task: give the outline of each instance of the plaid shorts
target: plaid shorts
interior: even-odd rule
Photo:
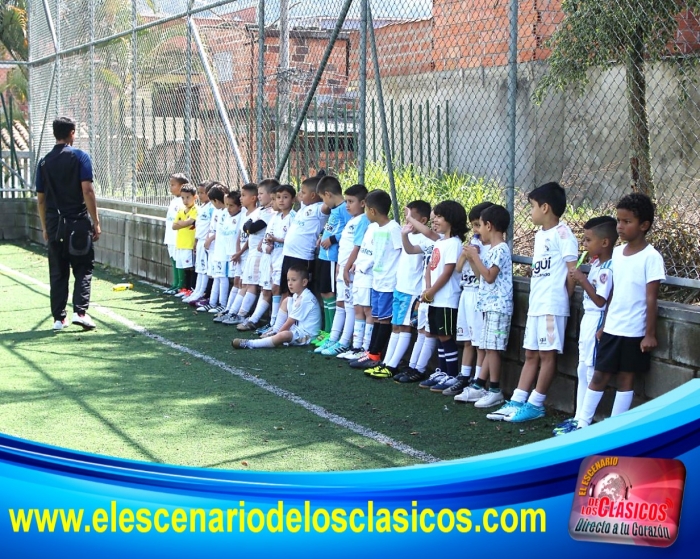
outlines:
[[[479,348],[483,350],[493,350],[504,351],[507,346],[511,321],[511,315],[506,314],[493,311],[488,311],[484,313],[484,321]]]

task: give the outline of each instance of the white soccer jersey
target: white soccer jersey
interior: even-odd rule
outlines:
[[[267,229],[270,234],[271,235],[276,238],[284,239],[284,243],[274,242],[271,258],[272,268],[281,268],[281,264],[283,259],[283,252],[287,234],[296,213],[293,209],[285,216],[278,212],[273,216],[268,225]]]
[[[212,204],[208,202],[198,209],[198,213],[195,225],[195,238],[198,240],[206,240],[207,236],[209,235],[212,216],[215,209]]]
[[[288,304],[288,317],[296,321],[298,327],[310,336],[318,335],[321,327],[321,312],[318,300],[314,294],[307,288],[300,294],[294,294]]]
[[[244,224],[251,219],[254,224],[257,221],[261,220],[268,224],[273,216],[273,210],[269,207],[259,207],[250,213]],[[265,236],[268,227],[266,227],[256,232],[248,235],[249,250],[252,254],[258,252],[258,247]]]
[[[436,281],[443,273],[446,265],[452,264],[456,264],[462,249],[461,240],[457,237],[444,238],[435,242],[429,265],[431,285],[435,285]],[[434,300],[430,305],[434,307],[454,308],[458,308],[460,295],[460,275],[455,268],[445,285],[434,295]]]
[[[597,295],[601,296],[607,301],[613,286],[613,280],[612,259],[609,260],[602,264],[596,259],[590,266],[590,270],[588,276],[588,280],[593,287]],[[602,307],[598,307],[592,300],[588,294],[584,290],[583,301],[583,308],[585,312],[602,312],[606,310],[607,304]]]
[[[304,207],[297,211],[294,219],[291,224],[286,237],[283,250],[283,255],[305,260],[313,260],[315,253],[317,240],[329,216],[325,214],[321,211],[323,204],[319,202]]]
[[[578,259],[578,243],[570,229],[565,223],[560,223],[548,230],[539,230],[535,236],[534,253],[532,263],[532,274],[530,289],[528,316],[541,316],[550,315],[567,317],[570,313],[570,302],[566,285],[568,273],[567,263],[574,262]]]
[[[420,295],[422,292],[422,284],[424,280],[425,263],[427,258],[429,260],[433,250],[435,242],[424,235],[419,233],[410,233],[407,238],[412,245],[420,247],[423,252],[420,254],[408,254],[403,248],[398,262],[397,269],[396,290],[400,292],[412,295]]]
[[[164,239],[164,244],[169,245],[175,245],[177,232],[172,227],[178,212],[182,207],[183,205],[181,197],[177,196],[170,201],[166,215]]]
[[[379,226],[375,223],[371,223],[366,230],[355,264],[354,287],[372,288],[372,270],[374,263],[373,250],[374,232]]]

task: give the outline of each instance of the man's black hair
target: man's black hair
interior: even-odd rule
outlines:
[[[459,237],[463,241],[468,230],[467,221],[467,215],[463,206],[455,201],[448,200],[438,203],[433,209],[434,214],[443,218],[451,225],[451,235]]]
[[[495,231],[502,233],[507,232],[511,219],[510,214],[507,209],[500,205],[492,204],[482,211],[480,217],[482,222],[485,223],[489,222]]]
[[[52,124],[53,128],[53,134],[57,141],[64,140],[68,138],[71,132],[76,129],[76,122],[72,119],[68,117],[63,116],[55,119]]]
[[[625,196],[618,202],[616,209],[624,209],[630,211],[639,219],[640,224],[649,221],[649,227],[648,231],[653,223],[655,214],[655,206],[651,199],[644,194],[636,192]]]
[[[548,182],[536,188],[528,194],[528,199],[537,202],[538,205],[548,204],[554,214],[559,218],[563,215],[566,208],[566,191],[556,182]]]
[[[387,216],[391,209],[391,198],[389,194],[383,190],[375,189],[367,194],[365,201],[365,206],[373,209],[381,215]]]

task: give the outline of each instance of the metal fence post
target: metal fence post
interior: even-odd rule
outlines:
[[[203,69],[210,87],[221,119],[228,139],[236,160],[237,167],[242,181],[245,183],[249,182],[249,176],[244,164],[230,121],[227,108],[222,98],[217,84],[208,61],[195,19],[191,18],[188,23],[192,32],[192,37],[197,47],[199,56],[202,63]]]
[[[263,140],[263,124],[265,67],[265,62],[264,58],[265,50],[265,0],[259,0],[258,9],[258,69],[257,88],[256,111],[256,135],[257,147],[256,162],[257,180],[260,181],[263,177],[263,151],[264,147]]]
[[[508,186],[506,195],[507,209],[511,216],[510,224],[508,229],[507,236],[509,247],[513,249],[514,223],[515,176],[516,154],[516,134],[517,86],[518,24],[518,0],[510,0],[510,35],[509,58],[508,91],[509,142],[508,179]]]
[[[381,82],[379,65],[372,13],[371,6],[367,0],[368,4],[367,8],[368,16],[369,34],[374,70],[374,74],[380,119],[382,131],[382,138],[383,148],[385,156],[391,196],[394,213],[394,218],[397,222],[400,221],[400,217],[395,185],[393,164],[387,124],[386,114]]]
[[[367,101],[366,97],[367,77],[367,62],[366,58],[367,48],[367,32],[368,20],[367,16],[368,0],[361,0],[361,17],[358,60],[359,58],[359,108],[357,137],[358,139],[357,151],[358,165],[358,184],[365,184],[366,156],[366,147],[367,143],[366,134],[366,119]]]
[[[190,25],[192,4],[194,0],[188,0],[187,9],[187,26],[186,67],[185,113],[184,116],[184,157],[185,173],[191,180],[195,180],[192,176],[192,156],[191,152],[192,136],[191,132],[192,116],[192,34]]]
[[[89,12],[90,24],[90,48],[89,52],[90,76],[90,86],[88,108],[88,120],[89,150],[90,154],[94,159],[95,155],[95,125],[94,121],[95,107],[94,99],[95,97],[95,53],[94,49],[95,29],[95,8],[94,4],[95,0],[89,0],[90,8]]]
[[[292,146],[305,118],[323,74],[333,48],[342,28],[353,0],[345,0],[335,26],[330,36],[328,45],[325,50],[301,110],[297,117],[295,126],[288,139],[287,145],[278,165],[275,176],[279,178],[291,152]]]
[[[277,125],[277,141],[276,151],[278,156],[281,146],[289,139],[290,79],[289,73],[290,69],[289,52],[289,0],[280,0],[280,12],[279,29],[280,39],[278,81],[278,97],[277,101],[278,107],[277,116],[278,120]],[[284,183],[289,183],[289,164],[284,168],[279,179]],[[279,157],[277,157],[274,165],[279,165]]]
[[[137,145],[136,122],[137,89],[138,83],[138,63],[137,59],[138,55],[137,34],[136,30],[137,24],[137,13],[136,0],[132,0],[132,52],[131,71],[132,75],[131,84],[132,89],[131,96],[131,117],[132,139],[131,164],[132,182],[131,186],[132,196],[132,201],[135,202],[137,198]]]

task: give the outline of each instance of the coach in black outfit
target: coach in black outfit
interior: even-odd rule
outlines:
[[[67,326],[66,310],[71,267],[75,280],[73,291],[73,310],[72,323],[89,330],[94,329],[95,324],[86,312],[89,305],[94,259],[93,242],[97,241],[101,232],[93,183],[92,164],[88,154],[72,146],[75,137],[76,125],[72,118],[60,117],[53,121],[53,132],[57,143],[49,153],[39,161],[36,174],[36,186],[39,214],[41,221],[44,239],[48,244],[51,310],[54,321],[53,329],[57,331]]]

